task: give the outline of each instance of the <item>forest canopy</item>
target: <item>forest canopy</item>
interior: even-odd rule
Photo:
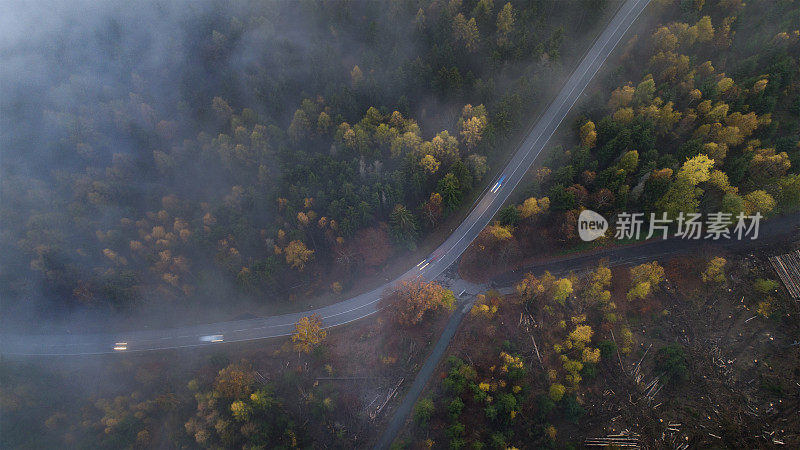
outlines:
[[[212,299],[289,297],[347,290],[355,278],[379,271],[393,253],[413,248],[481,185],[539,97],[539,73],[558,67],[563,48],[574,49],[591,34],[600,2],[574,2],[579,21],[551,1],[494,1],[220,2],[211,0],[200,2],[146,2],[135,8],[126,2],[84,3],[77,7],[32,5],[14,11],[15,19],[4,31],[6,53],[15,55],[1,68],[4,146],[0,210],[0,288],[5,311],[59,307],[134,309],[145,301],[189,304]],[[43,17],[49,26],[36,26]]]

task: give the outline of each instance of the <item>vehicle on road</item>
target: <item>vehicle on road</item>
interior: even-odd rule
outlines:
[[[497,193],[502,186],[504,181],[505,181],[506,176],[504,174],[495,184],[490,191],[492,193]]]

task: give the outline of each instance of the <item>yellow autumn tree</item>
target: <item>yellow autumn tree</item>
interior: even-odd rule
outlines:
[[[574,330],[569,333],[568,338],[572,347],[582,352],[585,346],[590,342],[594,332],[590,325],[578,325]]]
[[[557,402],[561,400],[566,392],[566,387],[559,383],[555,383],[550,386],[549,391],[549,396],[552,401]]]
[[[629,107],[625,107],[617,110],[612,116],[615,121],[624,124],[628,124],[634,120],[635,116],[633,109]]]
[[[301,318],[295,325],[295,332],[290,339],[294,342],[295,349],[299,352],[309,353],[327,337],[327,331],[322,328],[322,322],[320,318],[317,314]]]
[[[487,118],[484,116],[476,116],[465,120],[462,126],[461,137],[462,135],[462,141],[467,149],[471,150],[475,148],[482,138],[483,132],[488,122]]]
[[[714,165],[714,160],[703,154],[701,154],[687,160],[682,166],[677,175],[677,177],[685,180],[695,186],[700,183],[707,181],[710,177],[710,171]]]
[[[475,18],[470,18],[468,21],[462,13],[458,13],[453,19],[453,33],[455,38],[462,43],[469,52],[473,52],[477,49],[479,42],[479,30]]]
[[[724,283],[726,278],[724,269],[727,262],[725,258],[721,257],[715,257],[710,260],[705,271],[702,272],[701,277],[704,283]]]
[[[712,24],[711,20],[709,16],[703,16],[695,25],[697,32],[697,40],[700,42],[708,42],[714,38],[714,28]]]
[[[619,88],[615,89],[612,93],[608,104],[610,109],[615,110],[622,108],[628,107],[632,103],[634,95],[635,90],[633,86],[629,85],[626,85]]]
[[[749,170],[750,175],[757,181],[761,182],[779,177],[785,175],[791,167],[791,161],[786,152],[777,153],[774,148],[769,148],[765,149],[758,149],[750,161]]]
[[[438,171],[440,166],[440,162],[436,158],[431,155],[427,154],[420,161],[420,165],[427,173],[432,174]]]
[[[214,391],[220,397],[234,399],[242,399],[248,396],[255,381],[252,368],[249,363],[243,361],[232,364],[220,370],[214,384]]]
[[[314,250],[309,250],[303,242],[298,240],[294,240],[287,245],[283,252],[287,263],[292,267],[302,271],[307,263],[313,259]]]
[[[597,134],[596,130],[595,125],[592,121],[587,121],[580,129],[580,136],[582,145],[588,148],[591,148],[595,146],[597,138]]]
[[[776,201],[770,194],[763,190],[757,190],[749,193],[744,196],[744,206],[745,212],[749,215],[755,214],[757,212],[763,215],[768,215],[776,208]]]
[[[759,80],[755,82],[753,87],[752,89],[754,93],[760,93],[764,91],[768,84],[768,79],[764,78]]]
[[[506,3],[498,14],[496,22],[497,30],[497,40],[499,45],[504,45],[509,42],[509,36],[513,30],[514,20],[514,11],[511,3]]]
[[[525,200],[519,207],[519,211],[521,219],[525,219],[530,217],[544,212],[549,209],[550,201],[548,197],[544,197],[540,199],[532,197]]]
[[[431,139],[431,141],[423,143],[421,149],[424,153],[429,154],[445,164],[451,164],[459,160],[459,151],[457,139],[449,134],[446,130],[439,133]]]
[[[590,276],[590,280],[583,293],[584,298],[590,303],[601,302],[606,302],[610,300],[611,296],[610,291],[606,289],[611,285],[612,273],[610,269],[602,263],[601,263],[595,272]]]
[[[572,281],[567,278],[563,278],[556,280],[553,286],[553,292],[552,290],[553,299],[558,302],[563,304],[563,303],[573,292],[573,288]]]
[[[662,266],[655,261],[654,262],[641,264],[630,269],[630,273],[632,281],[631,288],[626,295],[629,300],[642,299],[648,296],[654,287],[658,286],[665,278],[665,272]]]
[[[505,240],[509,239],[513,237],[510,227],[505,226],[495,223],[495,224],[488,226],[487,229],[495,239],[500,240]]]
[[[538,295],[545,293],[545,288],[539,279],[537,279],[532,273],[527,273],[523,278],[516,286],[516,290],[519,296],[524,300],[528,300],[533,298]]]

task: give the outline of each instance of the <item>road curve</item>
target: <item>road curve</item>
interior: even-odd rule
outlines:
[[[135,352],[194,347],[224,343],[239,342],[291,335],[294,325],[301,317],[317,313],[326,327],[342,325],[372,315],[379,310],[379,301],[383,292],[400,280],[419,277],[430,280],[434,279],[455,262],[499,210],[520,181],[599,69],[636,19],[651,0],[626,0],[586,54],[554,100],[549,105],[502,172],[482,195],[464,221],[428,258],[393,281],[370,291],[341,302],[313,310],[270,317],[198,325],[169,329],[77,335],[0,335],[0,352],[7,355],[67,356]]]

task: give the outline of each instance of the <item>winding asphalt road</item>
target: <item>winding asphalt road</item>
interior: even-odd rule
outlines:
[[[119,352],[123,353],[182,348],[246,341],[291,335],[294,325],[301,317],[317,313],[326,327],[342,325],[371,315],[379,311],[379,301],[385,291],[401,280],[420,277],[431,281],[456,261],[503,205],[597,72],[632,24],[651,0],[627,0],[619,9],[606,28],[588,51],[556,97],[544,112],[502,172],[484,192],[464,221],[427,259],[395,280],[373,290],[344,301],[313,310],[264,318],[241,320],[168,329],[80,335],[0,335],[0,352],[7,355],[29,355],[52,356],[89,355]]]

